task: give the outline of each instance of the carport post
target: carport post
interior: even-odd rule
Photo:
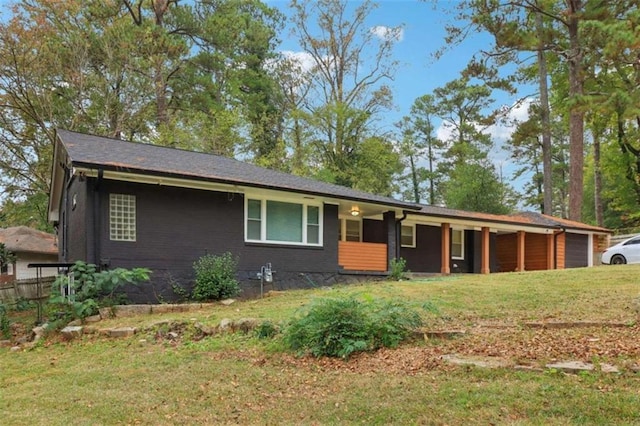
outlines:
[[[489,227],[482,227],[481,230],[482,237],[481,248],[481,274],[489,274],[490,272],[489,260],[490,246],[490,233]]]
[[[442,253],[441,262],[441,274],[447,275],[450,274],[450,223],[441,223],[441,255]]]

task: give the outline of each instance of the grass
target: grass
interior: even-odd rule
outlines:
[[[640,376],[624,369],[618,374],[591,373],[568,375],[552,370],[538,372],[451,366],[435,361],[437,354],[451,351],[480,350],[494,340],[506,339],[505,348],[515,347],[518,339],[574,339],[579,343],[595,339],[606,341],[617,334],[604,330],[588,330],[573,334],[545,335],[543,331],[519,330],[518,325],[528,320],[578,320],[635,322],[637,314],[630,308],[640,292],[637,282],[640,266],[626,266],[525,273],[436,277],[426,280],[387,282],[312,290],[290,291],[259,300],[240,301],[230,306],[218,306],[193,312],[116,319],[100,322],[99,327],[126,325],[143,327],[164,318],[215,324],[223,318],[257,317],[283,323],[314,297],[353,295],[404,299],[418,307],[428,304],[437,307],[437,314],[424,312],[433,326],[472,328],[478,324],[499,322],[514,325],[512,330],[488,336],[469,336],[452,341],[413,342],[398,349],[360,355],[349,361],[294,357],[279,350],[278,342],[241,335],[211,337],[196,341],[155,340],[152,334],[140,334],[128,339],[114,340],[89,335],[68,344],[51,339],[29,350],[14,352],[0,348],[0,423],[15,425],[48,424],[57,425],[112,424],[414,424],[640,424]],[[612,362],[640,361],[640,350],[632,338],[621,346],[627,351],[611,357]],[[635,333],[635,326],[619,333]]]

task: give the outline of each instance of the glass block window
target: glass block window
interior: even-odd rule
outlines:
[[[136,241],[136,197],[132,195],[122,194],[110,194],[109,215],[109,219],[110,239],[114,241]]]
[[[451,254],[452,258],[457,259],[464,259],[464,230],[457,230],[453,229],[451,236]]]
[[[320,206],[310,205],[299,203],[271,200],[247,199],[246,206],[245,237],[247,241],[300,244],[309,245],[321,245],[322,225]]]
[[[401,225],[401,247],[415,247],[415,225]]]

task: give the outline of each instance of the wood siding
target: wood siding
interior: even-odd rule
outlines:
[[[566,233],[560,232],[555,235],[556,260],[555,268],[560,269],[565,269],[565,254],[566,250],[565,249]]]
[[[525,252],[525,271],[554,269],[554,265],[547,265],[547,234],[540,234],[526,233],[524,238]],[[497,248],[496,252],[498,260],[498,270],[501,272],[514,272],[517,268],[517,233],[511,233],[509,234],[501,234],[497,236]]]
[[[356,242],[340,241],[338,251],[338,262],[340,266],[346,270],[361,271],[371,271],[382,272],[387,271],[387,245],[379,243],[360,243]]]

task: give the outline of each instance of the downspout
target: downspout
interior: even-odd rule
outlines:
[[[562,227],[561,226],[561,231],[557,233],[554,234],[554,269],[557,269],[558,256],[557,243],[557,239],[560,234],[566,233],[566,228]]]
[[[396,246],[396,259],[400,259],[401,243],[402,245],[401,238],[401,224],[407,217],[407,213],[404,209],[403,211],[403,215],[402,217],[395,220]]]
[[[101,205],[102,207],[101,193],[104,171],[101,167],[98,171],[97,178],[93,188],[94,190],[94,210],[93,208],[94,226],[93,234],[94,240],[94,264],[100,266],[101,250],[101,223],[102,225],[101,216]]]

